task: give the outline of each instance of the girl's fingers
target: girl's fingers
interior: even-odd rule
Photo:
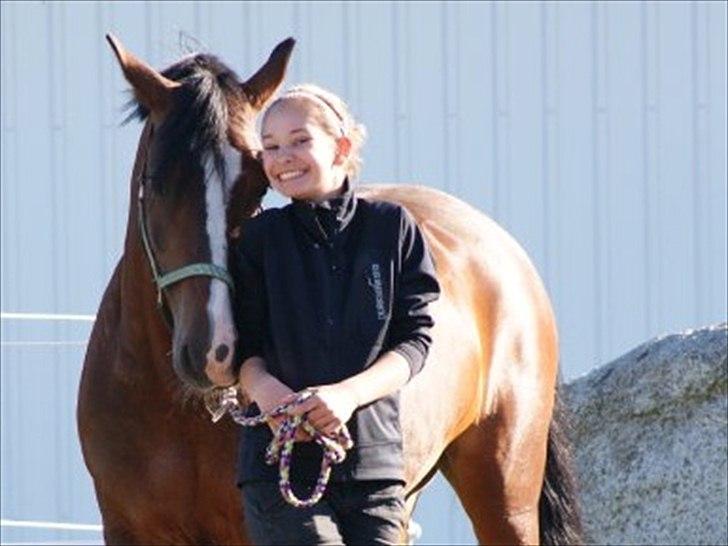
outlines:
[[[278,418],[266,418],[266,423],[274,434],[276,433],[278,429],[281,425],[281,420]]]
[[[313,424],[319,423],[324,421],[328,421],[333,416],[327,408],[323,407],[317,407],[307,413],[306,416],[307,420]]]
[[[338,426],[339,420],[332,416],[333,417],[329,417],[319,420],[319,423],[314,424],[315,428],[321,432],[327,434],[329,430],[335,430]]]
[[[334,437],[341,426],[339,419],[335,419],[329,423],[323,428],[320,430],[323,434]]]
[[[306,432],[302,430],[298,429],[295,436],[295,441],[300,442],[308,442],[312,441],[312,437]]]
[[[292,415],[302,415],[315,409],[319,404],[320,400],[317,396],[312,396],[306,400],[302,403],[297,405],[288,411]]]

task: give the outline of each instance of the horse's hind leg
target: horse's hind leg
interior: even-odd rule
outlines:
[[[440,468],[455,490],[473,525],[479,544],[539,544],[539,501],[545,464],[548,421],[544,422],[544,415],[518,415],[512,404],[508,415],[495,415],[484,418],[480,423],[473,425],[449,445],[441,459]]]

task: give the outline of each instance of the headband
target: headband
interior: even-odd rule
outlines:
[[[345,122],[342,116],[333,106],[330,102],[320,95],[304,89],[295,89],[294,89],[285,93],[281,98],[294,97],[297,95],[301,95],[313,99],[323,105],[335,114],[335,115],[340,122],[339,128],[341,136],[345,136],[346,133],[344,129]]]

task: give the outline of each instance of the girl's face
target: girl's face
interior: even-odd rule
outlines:
[[[340,193],[346,174],[342,166],[348,152],[348,140],[345,136],[336,139],[324,130],[316,116],[321,115],[317,108],[306,100],[288,99],[277,104],[267,113],[262,126],[263,164],[264,170],[273,188],[286,197],[311,201],[321,201],[334,197]]]

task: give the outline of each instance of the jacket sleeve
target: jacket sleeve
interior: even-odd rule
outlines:
[[[435,324],[429,311],[428,304],[439,297],[440,289],[431,255],[424,238],[412,217],[406,210],[402,209],[399,238],[399,263],[398,274],[395,279],[393,309],[389,335],[389,349],[402,355],[410,365],[410,379],[420,371],[424,365],[432,341],[429,330]]]
[[[237,365],[239,366],[252,356],[263,356],[263,345],[268,312],[262,263],[262,245],[254,233],[258,230],[244,228],[243,236],[234,248],[232,269],[235,283],[235,299],[234,312],[236,327],[238,332]]]

